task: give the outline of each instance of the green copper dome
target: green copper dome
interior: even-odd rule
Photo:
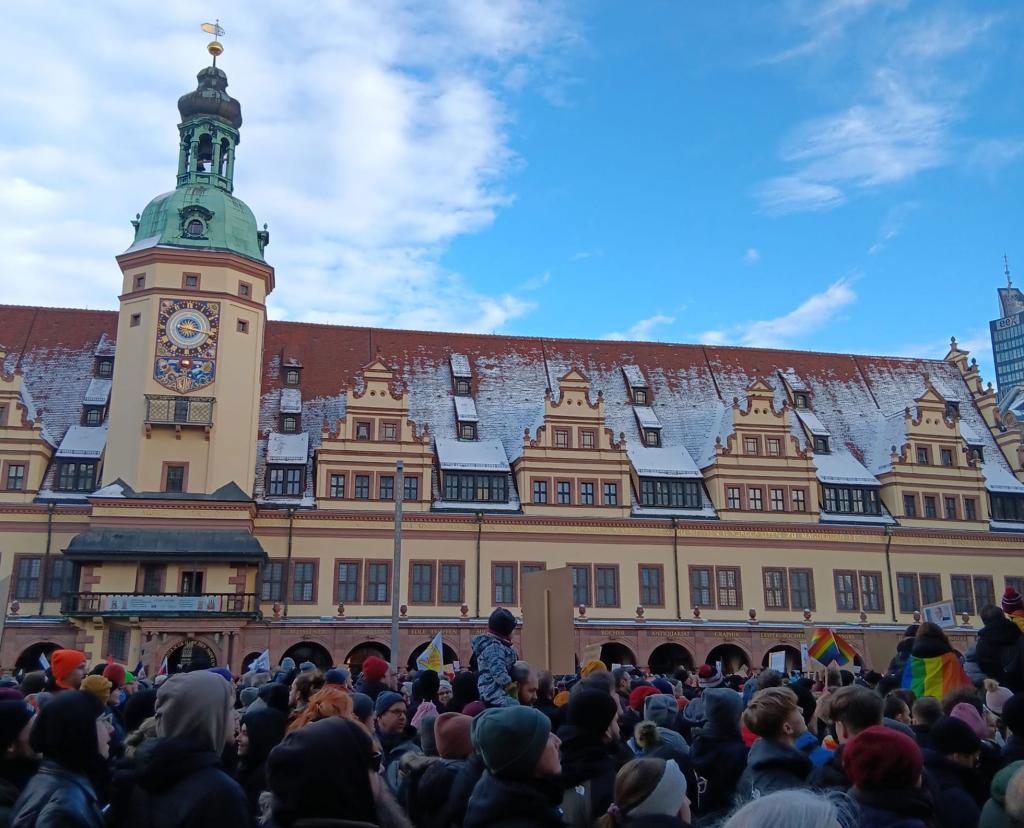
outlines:
[[[127,253],[157,246],[232,252],[260,261],[264,260],[263,252],[269,241],[269,232],[258,229],[255,217],[247,205],[232,195],[235,152],[240,139],[238,130],[242,122],[240,104],[226,93],[227,77],[221,68],[205,67],[198,75],[198,88],[179,99],[179,110],[183,120],[178,127],[180,138],[177,189],[154,198],[132,224],[135,228],[135,240]]]

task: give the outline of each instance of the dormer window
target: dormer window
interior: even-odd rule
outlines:
[[[102,407],[96,406],[85,407],[82,423],[87,426],[100,426],[103,420],[103,411]]]
[[[471,384],[469,379],[460,379],[455,380],[455,393],[459,396],[471,396]]]
[[[794,407],[799,410],[805,410],[809,409],[809,398],[807,394],[803,392],[794,392]]]
[[[945,418],[948,420],[954,420],[960,417],[959,402],[955,401],[945,401]]]
[[[281,429],[283,433],[295,433],[299,431],[299,416],[292,414],[283,415],[281,421]]]
[[[984,462],[984,457],[983,448],[980,446],[972,446],[969,450],[969,457],[976,462]]]
[[[366,421],[362,421],[355,424],[355,439],[358,441],[368,441],[372,438],[370,436],[371,430],[371,423]]]
[[[633,399],[634,405],[645,406],[648,404],[648,397],[647,390],[643,388],[633,388]]]
[[[647,447],[661,447],[661,440],[660,431],[655,429],[648,429],[644,431],[644,442]]]
[[[829,436],[815,435],[813,441],[813,452],[819,454],[826,454],[830,453],[829,440]]]
[[[97,360],[96,367],[96,376],[103,378],[108,378],[112,377],[113,371],[113,358],[101,358]]]
[[[299,368],[290,368],[285,371],[284,380],[284,384],[287,386],[299,386],[301,374]]]
[[[459,424],[459,440],[477,440],[477,432],[476,423],[466,422]]]
[[[203,238],[205,229],[203,222],[200,219],[194,218],[186,223],[185,232],[185,236],[189,238]]]

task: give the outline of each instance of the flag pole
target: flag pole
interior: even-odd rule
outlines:
[[[400,580],[401,552],[402,512],[404,494],[404,461],[399,459],[396,463],[396,470],[394,494],[394,544],[392,576],[391,648],[391,667],[393,671],[398,672],[399,631]]]

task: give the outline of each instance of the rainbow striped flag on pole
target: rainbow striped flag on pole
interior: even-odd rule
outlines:
[[[964,671],[958,656],[951,652],[935,657],[923,658],[911,656],[906,665],[900,687],[910,689],[918,696],[933,696],[941,701],[949,692],[959,688],[972,686],[972,682]]]
[[[840,666],[850,664],[854,661],[855,652],[851,645],[844,639],[828,628],[816,628],[812,635],[808,650],[809,655],[824,666],[834,663]]]

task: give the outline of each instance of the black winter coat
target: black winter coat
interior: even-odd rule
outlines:
[[[858,807],[860,813],[859,828],[930,828],[933,824],[934,807],[927,788],[917,788],[874,791],[863,791],[853,787],[850,791],[850,795]]]
[[[253,824],[248,801],[242,787],[222,770],[220,756],[213,752],[196,749],[189,741],[171,738],[158,738],[143,744],[135,755],[134,787],[120,824],[128,828],[219,828],[229,825],[245,828]]]
[[[843,760],[842,755],[843,745],[839,745],[825,763],[813,770],[808,778],[808,783],[812,788],[821,789],[834,789],[846,791],[850,788],[852,783],[843,769]]]
[[[1005,764],[1024,759],[1024,736],[1019,736],[1015,734],[1011,734],[1008,738],[1002,750],[1002,757]]]
[[[1024,689],[1024,675],[1022,675],[1022,664],[1021,651],[1024,646],[1020,629],[1011,621],[1004,617],[984,626],[979,632],[975,652],[975,661],[987,677],[994,679],[1014,692]]]
[[[988,791],[981,776],[975,770],[956,764],[944,756],[931,750],[924,750],[925,781],[934,803],[936,816],[935,823],[938,828],[976,828],[980,815],[980,810],[986,799]]]
[[[474,753],[458,771],[451,787],[451,797],[446,807],[446,824],[463,825],[469,801],[474,790],[485,771],[485,767],[481,758]]]
[[[566,789],[590,783],[590,822],[605,813],[614,800],[614,784],[619,765],[607,746],[597,737],[572,725],[567,725],[559,730],[558,735],[562,742],[560,751],[562,771],[560,779]]]
[[[449,816],[450,804],[456,779],[467,764],[467,760],[454,760],[438,759],[429,764],[420,777],[417,784],[407,790],[406,804],[409,818],[417,828],[447,828],[451,821]]]
[[[737,785],[736,796],[739,803],[782,790],[805,787],[813,765],[806,754],[794,748],[760,738],[752,746],[748,755],[747,766]]]
[[[911,653],[915,639],[911,637],[901,639],[896,646],[896,654],[890,663],[888,672],[902,676],[904,670]]]
[[[71,771],[50,760],[44,760],[39,770],[24,789],[13,807],[12,828],[104,828],[104,821],[101,809],[93,786],[85,776]]]
[[[704,730],[698,730],[691,745],[690,760],[696,774],[705,781],[704,792],[698,796],[690,792],[691,803],[698,807],[701,814],[710,814],[730,808],[737,783],[746,768],[748,750],[738,733],[732,738],[705,735]]]
[[[499,779],[486,771],[474,789],[468,805],[463,828],[562,828],[564,824],[559,806],[564,792],[556,780],[532,780],[528,782]]]

